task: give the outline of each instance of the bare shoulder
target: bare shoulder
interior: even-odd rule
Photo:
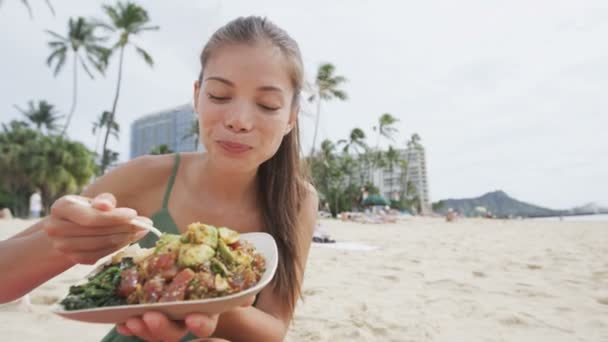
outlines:
[[[318,194],[316,190],[312,184],[308,182],[304,182],[304,186],[305,192],[303,198],[302,203],[300,207],[299,218],[300,223],[303,229],[303,233],[308,236],[312,236],[317,218],[318,214],[318,205],[319,201]]]
[[[137,208],[142,198],[150,197],[151,193],[156,193],[159,189],[163,189],[171,173],[174,163],[175,157],[172,153],[171,155],[148,155],[139,157],[125,163],[107,173],[88,186],[83,192],[83,196],[92,197],[102,193],[112,193],[116,198],[119,206],[127,206]]]

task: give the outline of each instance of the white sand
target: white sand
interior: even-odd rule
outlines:
[[[454,223],[446,223],[442,220],[412,218],[398,224],[366,225],[323,220],[324,227],[339,241],[356,243],[378,248],[374,250],[335,249],[316,245],[311,250],[304,289],[305,302],[299,304],[287,341],[530,341],[608,341],[608,222],[563,222],[464,220]],[[33,291],[34,313],[19,312],[15,304],[0,306],[0,333],[3,341],[38,341],[99,340],[110,326],[71,322],[48,313],[48,303],[64,296],[70,284],[88,272],[89,267],[81,266],[68,271]],[[30,223],[16,220],[0,223],[0,238],[6,238]]]

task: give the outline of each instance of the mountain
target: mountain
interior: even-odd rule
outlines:
[[[573,208],[568,211],[572,214],[578,215],[593,214],[597,214],[608,213],[608,208],[599,206],[597,203],[588,203],[588,204],[578,207]]]
[[[515,217],[519,216],[524,217],[533,217],[552,216],[567,215],[569,211],[561,210],[556,210],[545,208],[513,199],[504,192],[499,190],[485,194],[477,198],[461,199],[449,199],[443,200],[434,205],[436,208],[438,203],[441,203],[440,208],[435,211],[444,215],[450,208],[465,216],[477,216],[484,214],[475,208],[482,207],[497,217]]]

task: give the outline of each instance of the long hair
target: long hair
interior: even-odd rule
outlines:
[[[302,280],[297,273],[305,267],[300,260],[302,252],[299,248],[302,233],[298,231],[298,216],[302,202],[307,192],[308,174],[304,165],[300,163],[299,127],[296,119],[294,127],[283,139],[277,152],[260,166],[257,173],[258,191],[257,197],[261,206],[264,229],[273,236],[278,246],[279,258],[278,270],[272,283],[273,291],[286,301],[292,314],[297,300],[301,297]],[[290,76],[294,92],[292,103],[292,110],[297,110],[304,80],[303,63],[298,45],[286,32],[265,18],[251,16],[235,19],[216,31],[205,46],[200,56],[201,72],[199,79],[201,79],[207,62],[214,51],[224,45],[237,43],[252,44],[267,42],[279,47],[287,61]]]

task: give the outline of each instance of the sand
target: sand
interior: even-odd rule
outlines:
[[[571,222],[511,221],[470,219],[449,223],[439,219],[423,218],[408,218],[396,224],[368,225],[328,220],[321,221],[324,227],[334,238],[343,243],[343,249],[314,244],[311,250],[304,287],[304,302],[298,305],[294,322],[287,336],[288,341],[608,341],[608,222]],[[64,296],[69,286],[90,270],[89,266],[78,266],[51,280],[31,293],[34,313],[21,312],[15,303],[0,306],[0,333],[3,341],[98,341],[110,326],[73,322],[48,313],[50,303]],[[0,221],[0,239],[6,238],[31,223],[26,221]]]

